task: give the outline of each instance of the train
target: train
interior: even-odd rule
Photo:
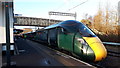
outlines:
[[[105,47],[101,41],[90,28],[85,25],[81,22],[74,20],[69,20],[65,21],[55,24],[48,26],[38,31],[31,33],[25,34],[26,36],[26,38],[30,38],[35,40],[38,41],[46,43],[49,46],[58,47],[56,48],[62,49],[68,51],[73,54],[74,54],[79,57],[83,59],[84,61],[84,59],[90,61],[95,61],[95,62],[103,60],[107,55],[107,51]]]

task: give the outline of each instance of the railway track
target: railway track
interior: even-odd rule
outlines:
[[[111,56],[116,57],[120,57],[120,53],[119,52],[109,51],[108,50],[108,55]]]
[[[96,67],[101,68],[111,68],[116,67],[117,68],[118,67],[119,68],[119,66],[116,66],[112,65],[114,66],[110,65],[110,67],[109,64],[111,64],[113,63],[109,63],[110,61],[114,61],[112,62],[114,63],[118,63],[116,62],[114,62],[116,60],[116,59],[113,60],[113,58],[118,58],[120,57],[120,53],[112,51],[108,51],[108,55],[110,59],[111,56],[112,59],[108,61],[108,59],[107,61],[108,57],[104,60],[99,62],[93,63],[94,62],[90,62],[90,64]],[[107,64],[108,64],[109,65],[105,65]],[[120,59],[118,59],[118,60],[119,60]],[[104,63],[105,63],[106,64],[104,64]]]

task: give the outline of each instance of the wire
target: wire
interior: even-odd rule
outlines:
[[[70,9],[69,8],[67,12],[83,4],[87,2],[89,0],[86,0],[86,1],[79,4]]]

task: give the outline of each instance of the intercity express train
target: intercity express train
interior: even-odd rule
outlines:
[[[91,61],[100,61],[106,57],[107,56],[107,52],[106,49],[99,38],[91,31],[93,30],[91,30],[81,22],[73,20],[66,20],[68,21],[59,22],[61,23],[51,25],[42,29],[43,30],[37,31],[33,33],[26,34],[27,36],[27,38],[29,38],[42,42],[46,43],[50,46],[56,47],[60,49],[63,49],[70,52],[71,53],[76,55],[83,59]]]

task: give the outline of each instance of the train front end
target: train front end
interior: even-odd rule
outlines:
[[[88,44],[91,49],[92,51],[93,49],[93,54],[95,55],[94,58],[95,58],[94,61],[100,61],[106,57],[107,56],[107,52],[106,49],[102,43],[99,39],[98,37],[83,37],[83,38]],[[88,55],[86,56],[89,56],[89,49],[88,51]]]
[[[82,23],[79,27],[79,32],[77,32],[77,34],[75,36],[75,43],[74,41],[75,46],[77,46],[79,48],[80,52],[79,51],[80,54],[79,55],[83,57],[85,59],[93,61],[100,61],[106,57],[107,56],[107,52],[106,49],[99,38],[87,27],[83,24]]]

